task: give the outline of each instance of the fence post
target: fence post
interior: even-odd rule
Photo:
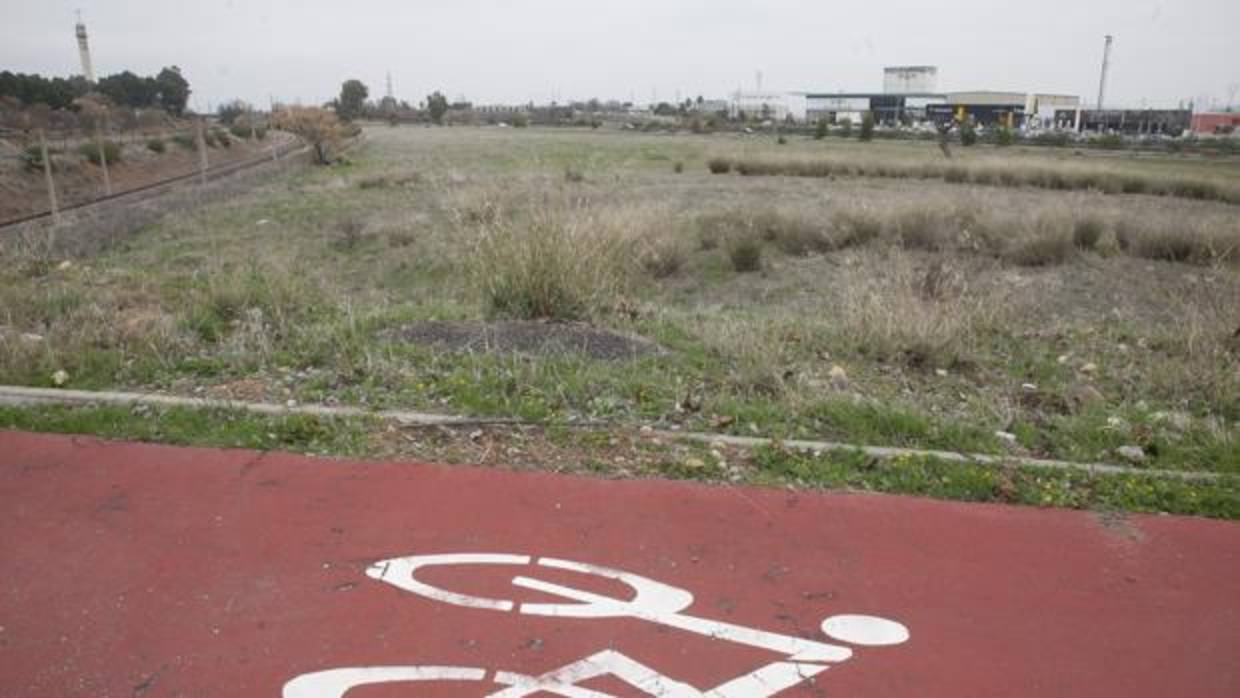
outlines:
[[[96,120],[95,127],[95,139],[103,174],[105,190],[105,195],[111,196],[112,190],[106,153],[99,123]]]
[[[197,124],[196,135],[196,139],[200,158],[200,182],[205,185],[207,181],[207,171],[209,166],[205,140],[205,123],[200,119]]]
[[[44,132],[41,128],[38,132],[40,144],[41,155],[48,194],[53,225],[59,224],[59,211],[57,198],[52,171],[52,166]]]

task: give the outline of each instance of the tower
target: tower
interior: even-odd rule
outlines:
[[[1113,41],[1113,35],[1106,35],[1100,80],[1097,104],[1097,108],[1100,112],[1103,108],[1107,75],[1109,68],[1110,57]]]
[[[80,11],[78,11],[78,20],[76,26],[76,36],[78,44],[83,77],[90,83],[95,83],[95,76],[92,65],[89,48],[86,28],[82,20]]]

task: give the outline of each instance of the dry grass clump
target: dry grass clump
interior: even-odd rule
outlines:
[[[1074,225],[1064,218],[1056,216],[1043,216],[1027,225],[1027,229],[1013,239],[1003,255],[1005,260],[1018,266],[1035,267],[1052,266],[1062,264],[1070,260],[1077,250],[1077,246],[1074,240]]]
[[[1086,215],[1073,222],[1073,242],[1076,247],[1087,250],[1094,249],[1100,241],[1105,230],[1105,226],[1102,220],[1092,215]]]
[[[680,272],[687,260],[689,255],[685,245],[679,238],[669,237],[643,241],[639,255],[639,262],[644,271],[657,280],[671,277]]]
[[[1234,227],[1227,229],[1208,225],[1201,221],[1174,221],[1152,222],[1133,219],[1125,219],[1117,224],[1116,235],[1120,248],[1135,257],[1156,260],[1201,265],[1233,263],[1240,259],[1240,230]]]
[[[865,245],[876,239],[881,235],[883,227],[883,221],[879,214],[870,208],[862,207],[852,207],[837,211],[833,217],[832,223],[834,231],[833,236],[834,248],[839,249]]]
[[[919,205],[899,209],[888,218],[887,225],[892,239],[905,249],[936,251],[942,250],[950,244],[958,227],[951,211],[939,207]]]
[[[762,246],[760,241],[747,237],[737,237],[729,240],[727,248],[728,256],[734,270],[741,273],[759,271],[762,266]]]
[[[477,226],[473,231],[472,247],[466,259],[471,278],[489,315],[526,319],[576,320],[586,318],[605,307],[629,284],[638,239],[652,228],[638,209],[593,207],[587,203],[547,203],[522,216],[504,217]]]
[[[983,332],[1000,324],[1010,304],[1001,298],[971,294],[964,283],[964,276],[942,259],[924,269],[905,253],[892,249],[881,264],[855,273],[842,287],[842,292],[831,318],[833,332],[860,352],[885,361],[895,361],[914,368],[950,367],[969,363]]]
[[[712,174],[726,174],[730,172],[732,168],[732,162],[730,159],[719,157],[708,159],[707,165],[709,170]]]

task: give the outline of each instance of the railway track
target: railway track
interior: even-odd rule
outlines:
[[[180,184],[200,179],[204,176],[201,171],[194,172],[165,179],[149,184],[93,199],[89,201],[59,207],[59,214],[85,211],[97,206],[124,200],[139,201],[158,195]],[[205,174],[206,181],[215,181],[240,171],[273,162],[271,152],[263,155],[208,168]],[[0,222],[0,232],[26,224],[42,220],[51,220],[52,214],[49,209],[40,212],[6,220]],[[276,154],[282,159],[290,155],[299,154],[308,148],[298,140],[294,139],[288,143],[277,147]]]

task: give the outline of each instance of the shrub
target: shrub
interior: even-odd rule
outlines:
[[[524,114],[519,113],[512,115],[511,124],[514,128],[527,128],[529,124],[528,118]]]
[[[262,140],[266,138],[267,132],[267,128],[264,126],[259,126],[255,128],[254,133],[257,139]]]
[[[585,175],[580,171],[570,166],[565,169],[565,180],[572,183],[580,183],[585,181]]]
[[[709,170],[712,174],[726,174],[730,172],[733,165],[730,160],[723,158],[712,158],[707,162]]]
[[[226,148],[231,147],[231,139],[228,133],[223,130],[216,130],[214,133],[215,138],[219,144]]]
[[[782,134],[780,134],[777,138],[777,144],[780,145],[786,145],[787,141],[786,137]]]
[[[1011,146],[1015,140],[1015,133],[1013,129],[1006,127],[1001,127],[996,131],[995,138],[996,146],[1003,147]]]
[[[822,140],[828,135],[828,130],[827,121],[824,119],[819,119],[816,124],[815,128],[814,137],[815,140]]]
[[[978,140],[977,128],[971,120],[966,120],[958,125],[960,138],[962,146],[967,147],[975,145]]]
[[[41,147],[38,145],[30,145],[23,149],[20,158],[27,169],[34,171],[42,170],[44,166]],[[49,149],[49,156],[52,155],[51,149]]]
[[[840,122],[840,126],[839,135],[844,138],[850,137],[852,133],[852,119],[849,117],[845,117]]]
[[[674,173],[679,174],[683,173],[684,169],[684,163],[680,161],[676,161],[673,166]]]
[[[1124,144],[1123,138],[1117,134],[1106,134],[1096,138],[1092,143],[1100,148],[1113,150],[1123,148]]]
[[[875,121],[873,113],[867,111],[863,116],[860,127],[859,140],[868,142],[873,139],[875,127]]]
[[[101,165],[101,158],[99,145],[95,141],[81,144],[78,149],[79,154],[92,164],[97,165]],[[114,141],[104,140],[102,148],[103,154],[108,164],[112,164],[121,160],[121,146]]]
[[[203,134],[203,141],[206,146],[214,148],[219,145],[214,133],[206,130]]]
[[[195,138],[189,134],[179,133],[172,136],[171,139],[175,144],[183,148],[183,149],[192,151],[196,149]]]
[[[1073,229],[1073,242],[1076,247],[1083,249],[1095,249],[1104,231],[1104,224],[1100,219],[1093,217],[1084,217],[1075,221]]]
[[[166,148],[166,144],[162,139],[156,138],[152,138],[147,141],[146,146],[151,152],[161,154],[165,152]]]
[[[740,272],[752,272],[760,270],[762,263],[761,259],[762,249],[760,242],[751,238],[742,236],[736,236],[729,242],[728,249],[729,258],[735,271]]]
[[[229,132],[234,136],[240,139],[249,139],[251,134],[251,127],[240,124],[234,124],[229,128]]]
[[[276,125],[280,128],[299,136],[312,147],[315,164],[326,165],[331,163],[345,136],[345,130],[338,117],[333,113],[325,109],[314,107],[292,107],[281,114]]]

